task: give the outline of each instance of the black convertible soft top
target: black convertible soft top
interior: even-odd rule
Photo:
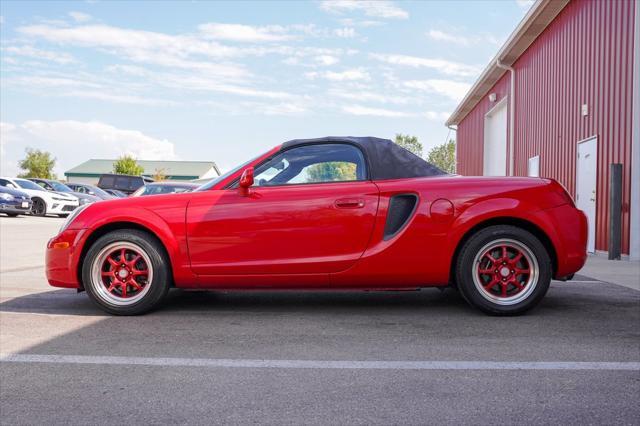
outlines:
[[[296,146],[323,143],[346,143],[354,145],[361,149],[368,161],[369,169],[369,175],[372,180],[378,180],[446,175],[447,173],[407,150],[401,147],[390,140],[372,137],[337,137],[336,136],[312,139],[298,139],[285,142],[280,149],[285,150]]]

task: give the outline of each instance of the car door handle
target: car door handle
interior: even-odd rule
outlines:
[[[335,205],[338,208],[363,208],[365,204],[364,200],[362,199],[350,198],[343,198],[345,199],[340,199],[336,200]]]

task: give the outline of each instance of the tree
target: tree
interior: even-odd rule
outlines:
[[[314,165],[309,168],[307,172],[307,182],[345,181],[356,180],[356,164],[347,162],[327,162]]]
[[[117,174],[122,174],[138,176],[144,172],[144,168],[138,164],[135,158],[129,155],[123,155],[114,162],[113,167],[113,172]]]
[[[437,146],[430,150],[427,156],[427,161],[435,165],[444,171],[452,174],[456,172],[456,144],[455,140],[451,139],[447,143]]]
[[[159,168],[161,169],[155,169],[155,170],[152,176],[151,176],[154,181],[162,181],[166,179],[167,178],[166,171],[164,168]]]
[[[19,177],[26,178],[34,178],[55,179],[56,177],[53,171],[56,161],[49,152],[29,148],[25,148],[26,155],[24,159],[19,162],[19,167],[25,171],[19,175]]]
[[[416,136],[405,135],[401,134],[396,134],[395,139],[395,143],[404,148],[410,151],[421,158],[423,154],[423,147]]]

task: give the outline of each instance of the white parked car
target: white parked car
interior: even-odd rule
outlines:
[[[21,190],[30,196],[33,202],[32,213],[37,216],[44,216],[48,214],[53,214],[64,218],[80,205],[78,198],[72,195],[52,192],[46,190],[37,184],[26,179],[16,178],[0,177],[0,186]]]

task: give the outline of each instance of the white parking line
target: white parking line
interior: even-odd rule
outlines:
[[[487,361],[341,361],[319,360],[280,360],[234,359],[182,358],[166,358],[107,356],[58,355],[48,354],[7,354],[1,356],[0,362],[9,363],[43,363],[66,364],[131,365],[178,367],[235,368],[307,369],[367,369],[390,370],[615,370],[640,371],[640,362],[533,362],[507,361],[503,362]]]

